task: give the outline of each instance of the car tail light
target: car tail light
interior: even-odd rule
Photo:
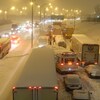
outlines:
[[[55,86],[54,89],[57,90],[58,90],[58,86]]]
[[[15,87],[11,88],[14,90],[17,88]]]
[[[41,89],[43,87],[39,86],[38,89]]]
[[[69,60],[68,65],[72,65],[72,62],[70,61]]]
[[[34,85],[33,89],[37,89],[36,85],[35,87]]]
[[[94,64],[98,64],[96,61]]]
[[[78,61],[76,64],[77,65],[79,65]]]
[[[16,38],[16,35],[13,35],[12,38]]]
[[[59,64],[62,66],[65,64],[63,63]]]
[[[30,89],[33,89],[33,87],[31,86],[27,87]]]

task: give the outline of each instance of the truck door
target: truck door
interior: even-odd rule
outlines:
[[[32,95],[34,95],[34,91],[32,89],[26,88],[17,88],[19,89],[14,89],[13,92],[13,100],[35,100],[35,97]]]
[[[58,95],[57,97],[57,91],[56,91],[52,88],[41,88],[43,89],[39,89],[38,92],[38,100],[57,100]]]
[[[44,87],[40,88],[34,88],[36,89],[32,88],[17,88],[13,89],[13,100],[58,100],[58,94],[57,89],[54,88],[54,89],[50,87],[46,88],[48,87],[42,88]]]

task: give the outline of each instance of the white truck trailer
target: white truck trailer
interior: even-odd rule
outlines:
[[[99,57],[99,46],[95,41],[91,39],[87,36],[83,34],[75,34],[72,36],[71,43],[71,50],[75,52],[77,54],[78,58],[82,63],[83,65],[86,64],[93,64],[98,63]]]
[[[36,48],[32,50],[31,54],[28,59],[20,76],[16,83],[15,87],[13,87],[13,100],[57,100],[58,94],[57,89],[58,91],[58,86],[57,81],[55,65],[54,58],[54,53],[52,49],[45,47],[41,47],[43,48]]]

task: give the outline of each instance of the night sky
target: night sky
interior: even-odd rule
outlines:
[[[53,2],[53,4],[59,7],[65,8],[70,10],[71,9],[81,9],[82,11],[89,12],[93,11],[94,7],[99,4],[100,4],[100,0],[36,0],[38,4],[40,4],[46,2]],[[17,6],[21,6],[28,5],[31,0],[0,0],[1,1],[3,2],[0,2],[0,9],[3,8],[7,8],[8,6],[8,8],[13,5]]]

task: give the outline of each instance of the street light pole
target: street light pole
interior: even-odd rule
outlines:
[[[40,7],[40,23],[41,21],[41,5]]]
[[[34,10],[33,5],[33,0],[31,1],[32,3],[31,5],[32,9],[31,7],[32,13],[32,26],[31,39],[31,48],[33,48],[33,14],[34,16],[33,12]]]
[[[76,20],[75,11],[74,13],[74,29],[75,31],[76,24]]]

